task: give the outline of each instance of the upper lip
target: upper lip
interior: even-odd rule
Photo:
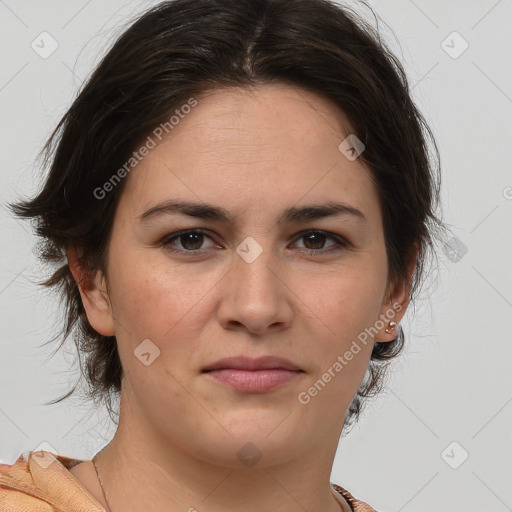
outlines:
[[[257,358],[251,358],[244,356],[235,356],[222,359],[204,368],[202,372],[221,369],[261,370],[266,369],[283,369],[295,371],[302,371],[301,369],[289,360],[275,356],[264,356]]]

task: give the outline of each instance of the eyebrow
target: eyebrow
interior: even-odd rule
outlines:
[[[196,218],[229,223],[234,220],[232,214],[224,208],[201,202],[193,202],[173,200],[165,200],[150,208],[137,217],[139,221],[144,222],[164,214],[180,214]],[[313,220],[328,217],[344,215],[349,215],[367,224],[368,221],[362,212],[358,209],[345,203],[333,201],[330,201],[324,204],[312,204],[299,207],[290,207],[283,211],[278,220],[278,223],[295,223]]]

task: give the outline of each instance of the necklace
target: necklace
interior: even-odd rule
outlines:
[[[101,480],[98,469],[95,462],[95,456],[92,460],[93,465],[95,469],[98,480],[99,483],[103,494],[103,496],[108,508],[108,512],[112,512],[112,510],[108,502],[107,498],[107,494],[103,486],[102,480]],[[342,511],[343,512],[344,508],[344,507],[340,502],[340,507]],[[337,496],[337,494],[334,488],[333,487],[333,491]]]
[[[94,456],[92,460],[97,476],[100,486],[103,494],[103,496],[108,508],[108,512],[112,512],[112,511],[107,499],[107,494],[105,490],[104,489],[103,484],[100,477],[99,472],[94,459],[96,458]]]

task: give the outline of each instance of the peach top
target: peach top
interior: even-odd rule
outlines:
[[[105,512],[104,508],[89,492],[68,470],[83,461],[60,455],[48,451],[40,450],[35,452],[30,452],[26,461],[22,453],[14,464],[0,464],[0,512]],[[353,512],[376,512],[373,508],[361,501],[354,498],[349,492],[338,485],[330,484],[341,505],[342,501],[339,495],[343,496],[351,507]]]

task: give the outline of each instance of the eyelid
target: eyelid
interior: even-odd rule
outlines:
[[[213,238],[208,231],[200,228],[192,228],[190,229],[180,230],[167,235],[161,240],[161,244],[165,247],[166,246],[171,246],[171,241],[178,239],[181,236],[191,233],[204,235],[213,240]],[[181,249],[176,249],[176,252],[184,252],[192,254],[199,254],[200,252],[204,252],[204,250],[185,251]]]
[[[299,232],[294,238],[293,244],[310,233],[320,233],[327,238],[330,238],[336,242],[336,244],[325,249],[315,249],[299,248],[300,252],[308,254],[317,255],[325,254],[342,250],[351,247],[351,243],[346,238],[331,232],[324,230],[311,228]],[[161,245],[168,248],[170,251],[182,254],[195,255],[203,254],[209,249],[185,250],[173,247],[171,242],[177,239],[181,236],[191,233],[197,234],[201,234],[206,236],[214,241],[214,237],[210,235],[208,230],[197,228],[189,228],[191,229],[180,230],[165,236],[161,241]]]
[[[344,249],[348,249],[351,245],[346,238],[331,232],[325,230],[317,229],[307,229],[297,234],[293,243],[297,242],[299,240],[307,235],[311,233],[319,233],[323,235],[328,239],[329,238],[335,241],[336,245],[329,247],[325,249],[314,249],[300,248],[301,252],[309,254],[326,254],[331,252],[335,252]]]

